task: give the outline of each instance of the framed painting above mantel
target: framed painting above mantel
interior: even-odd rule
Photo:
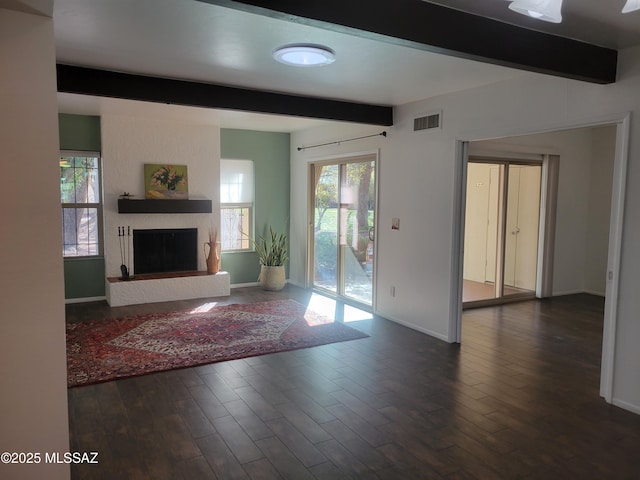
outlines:
[[[186,165],[150,164],[144,164],[145,198],[151,200],[188,200],[188,173]]]

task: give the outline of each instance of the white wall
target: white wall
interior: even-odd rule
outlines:
[[[607,255],[610,217],[616,131],[615,127],[601,127],[593,130],[591,156],[590,180],[587,233],[587,243],[585,265],[585,291],[600,295],[605,295],[606,283]]]
[[[450,317],[455,313],[451,304],[452,252],[457,167],[456,152],[459,139],[475,140],[505,137],[579,126],[595,121],[622,117],[627,111],[640,112],[640,48],[620,51],[618,83],[611,85],[598,85],[532,74],[511,80],[401,106],[395,109],[395,125],[387,138],[362,144],[345,143],[337,147],[296,152],[296,145],[344,139],[365,131],[363,127],[351,126],[300,132],[292,135],[292,179],[291,218],[293,239],[300,246],[306,237],[306,165],[312,155],[317,156],[381,145],[379,217],[382,225],[378,229],[378,289],[376,305],[379,314],[442,338],[448,338]],[[613,401],[640,413],[640,384],[637,380],[636,366],[640,364],[640,324],[637,320],[640,298],[637,292],[640,288],[640,256],[634,252],[640,240],[640,125],[635,123],[631,126],[626,207],[622,250]],[[586,217],[589,205],[566,198],[559,211],[566,224],[558,220],[563,229],[579,226],[582,236],[587,234],[586,222],[581,220],[574,224],[572,216]],[[443,129],[429,132],[412,132],[413,118],[434,110],[443,110]],[[292,249],[291,277],[296,280],[304,279],[303,251]],[[571,280],[563,276],[570,266],[556,266],[560,276],[556,288],[572,290]],[[585,248],[566,261],[577,268],[584,268]],[[392,231],[388,225],[392,216],[401,216],[401,231]],[[582,199],[589,194],[588,176],[581,179]],[[396,298],[389,294],[389,285],[396,285]],[[578,169],[577,176],[585,175]]]
[[[292,133],[291,170],[291,236],[290,281],[304,285],[305,275],[305,252],[307,217],[307,171],[309,162],[353,153],[379,150],[378,178],[379,184],[378,213],[376,238],[377,260],[377,296],[375,300],[377,312],[385,317],[446,340],[447,326],[438,320],[448,313],[441,300],[449,297],[450,254],[442,251],[437,255],[425,255],[432,235],[451,235],[450,212],[446,209],[431,208],[424,205],[450,194],[453,186],[450,170],[453,166],[439,163],[419,148],[415,153],[403,137],[414,134],[398,127],[388,128],[341,124]],[[298,152],[297,146],[335,141],[378,133],[384,130],[388,132],[387,138],[379,136],[367,139]],[[416,132],[416,137],[426,142],[443,132]],[[391,222],[394,217],[400,218],[400,230],[391,230]],[[433,231],[428,226],[446,225],[444,232]],[[390,295],[392,285],[396,287],[395,298]],[[423,303],[414,300],[423,298]],[[425,230],[431,233],[425,237]]]
[[[101,118],[104,196],[105,252],[105,267],[107,277],[120,276],[121,255],[118,234],[118,226],[132,227],[130,229],[175,228],[198,228],[198,239],[199,251],[198,270],[205,270],[204,247],[211,225],[217,228],[219,221],[219,179],[220,135],[218,126],[183,123],[176,121],[106,115]],[[134,199],[144,199],[144,181],[143,168],[146,163],[188,165],[189,199],[209,199],[213,201],[212,214],[118,214],[117,209],[117,198],[125,191],[134,195]],[[133,274],[133,255],[131,255],[130,269]]]
[[[306,146],[317,143],[323,143],[325,139],[333,140],[346,138],[350,136],[364,136],[381,132],[384,128],[344,124],[337,123],[317,128],[291,133],[291,191],[290,214],[291,223],[290,234],[290,282],[304,287],[306,272],[305,268],[307,235],[306,225],[308,213],[307,209],[308,175],[308,164],[314,161],[331,158],[356,152],[375,152],[384,140],[380,136],[346,144],[329,146],[321,148],[314,148],[302,151],[296,149],[301,146]]]
[[[0,303],[2,307],[0,315],[0,452],[66,452],[69,448],[66,375],[65,324],[59,179],[56,85],[52,19],[0,9],[0,64],[4,67],[0,79],[0,144],[2,148],[2,187],[0,191]],[[64,479],[70,476],[68,465],[45,464],[43,458],[41,464],[21,465],[0,464],[0,479]]]
[[[560,156],[560,163],[553,280],[553,295],[561,295],[582,292],[604,295],[611,200],[612,175],[615,146],[615,126],[608,127],[572,129],[549,133],[510,137],[505,139],[472,142],[471,151],[479,150],[483,152],[554,154]]]

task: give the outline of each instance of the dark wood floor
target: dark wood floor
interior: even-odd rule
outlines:
[[[607,404],[598,396],[603,300],[586,294],[465,311],[462,345],[451,345],[379,318],[350,324],[370,334],[370,338],[69,389],[71,450],[99,452],[99,465],[72,466],[72,476],[77,479],[326,479],[636,479],[640,478],[640,417]],[[202,300],[109,309],[105,304],[67,306],[69,322],[143,312],[194,308]],[[264,292],[254,289],[237,289],[224,303],[238,303],[288,297],[304,302],[310,297],[308,292],[288,285],[282,293]]]

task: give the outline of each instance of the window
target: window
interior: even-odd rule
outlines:
[[[63,152],[60,157],[60,183],[62,214],[63,244],[63,256],[68,257],[93,256],[102,254],[101,235],[102,225],[101,185],[100,158],[99,154],[86,152]]]
[[[228,160],[222,159],[221,164],[220,186],[221,198],[221,226],[220,230],[221,240],[221,249],[225,251],[250,250],[253,218],[254,177],[253,160]]]

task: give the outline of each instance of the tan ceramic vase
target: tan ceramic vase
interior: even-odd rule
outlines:
[[[207,270],[207,274],[214,274],[220,272],[221,246],[220,242],[216,242],[212,244],[212,242],[205,242],[205,254]],[[206,250],[206,246],[210,247],[209,248],[208,255]]]

